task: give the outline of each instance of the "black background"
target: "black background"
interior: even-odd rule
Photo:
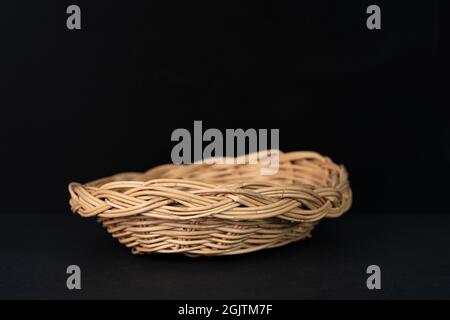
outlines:
[[[354,204],[349,214],[374,217],[369,214],[393,214],[412,218],[420,226],[424,214],[449,213],[448,204],[450,169],[450,117],[448,95],[448,16],[449,6],[445,1],[289,1],[285,2],[171,1],[116,2],[112,1],[16,1],[1,5],[1,112],[0,123],[2,180],[0,184],[1,214],[18,216],[22,213],[37,215],[69,215],[67,184],[72,181],[85,182],[122,171],[143,171],[155,165],[170,162],[171,132],[177,128],[193,129],[193,120],[202,120],[204,128],[280,128],[280,148],[284,151],[315,150],[347,166],[354,195]],[[382,9],[382,30],[366,29],[366,7],[374,2]],[[82,13],[82,30],[66,29],[66,7],[71,4],[80,5]],[[40,297],[41,292],[25,287],[12,292],[14,296]],[[434,234],[431,223],[424,233],[419,228],[409,235],[416,241]],[[24,245],[36,231],[29,230],[18,241]],[[414,288],[402,297],[413,297]],[[359,296],[360,287],[348,297]],[[46,297],[58,297],[57,293],[47,293]],[[399,296],[397,290],[386,297]],[[439,296],[443,292],[438,290],[432,296]],[[398,218],[397,226],[401,227],[402,218]],[[442,246],[446,241],[438,237]]]
[[[371,31],[366,28],[366,8],[372,2],[296,1],[271,3],[177,2],[114,3],[109,1],[77,2],[82,9],[82,30],[74,31],[67,30],[65,9],[71,2],[17,2],[2,9],[2,96],[1,137],[3,179],[0,185],[3,201],[1,210],[7,212],[59,212],[67,210],[67,184],[71,181],[85,182],[121,171],[142,171],[158,164],[170,162],[171,132],[178,127],[193,130],[193,120],[202,120],[204,128],[280,128],[280,147],[283,151],[316,150],[345,165],[350,172],[355,196],[354,209],[361,212],[420,211],[448,211],[450,168],[450,118],[448,99],[448,34],[446,30],[448,5],[442,1],[415,2],[411,1],[379,2],[382,7],[382,29]]]

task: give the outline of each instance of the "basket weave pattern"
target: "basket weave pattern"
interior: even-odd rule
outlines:
[[[277,174],[264,176],[260,174],[260,165],[246,163],[233,165],[223,164],[162,165],[143,173],[122,173],[85,184],[73,183],[69,185],[71,210],[83,217],[96,217],[112,236],[131,249],[134,254],[153,253],[183,253],[189,255],[221,255],[240,254],[267,248],[271,248],[309,237],[314,226],[324,217],[339,217],[351,207],[352,195],[345,168],[314,152],[299,152],[279,153],[279,170]]]

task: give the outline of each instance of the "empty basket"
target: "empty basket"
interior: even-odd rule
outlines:
[[[350,208],[353,198],[344,166],[335,164],[328,158],[314,152],[297,152],[285,153],[279,152],[279,169],[275,175],[260,175],[261,164],[250,164],[246,155],[244,164],[201,164],[179,165],[169,164],[156,167],[144,173],[123,173],[84,184],[72,182],[69,186],[71,210],[83,217],[96,217],[112,236],[131,249],[134,254],[157,253],[182,253],[193,256],[204,255],[226,255],[246,253],[262,249],[281,246],[310,236],[312,230],[321,219],[339,217]]]

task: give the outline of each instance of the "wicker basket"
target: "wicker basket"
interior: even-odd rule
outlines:
[[[163,165],[142,173],[122,173],[85,184],[73,183],[69,185],[71,211],[85,217],[96,217],[112,236],[131,249],[134,254],[153,253],[182,253],[193,256],[204,255],[226,255],[246,253],[262,249],[276,247],[309,237],[314,226],[324,217],[339,217],[351,207],[352,195],[345,168],[314,152],[299,152],[283,153],[279,152],[279,171],[274,175],[260,175],[261,165],[247,163],[234,165],[220,164]]]

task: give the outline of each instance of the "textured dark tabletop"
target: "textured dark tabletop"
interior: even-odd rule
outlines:
[[[134,256],[109,235],[94,219],[82,219],[67,211],[60,214],[3,214],[0,236],[0,298],[71,299],[105,299],[109,298],[134,299],[408,299],[450,298],[450,214],[362,214],[352,211],[338,219],[324,221],[314,230],[312,238],[282,247],[239,256],[203,258],[190,258],[179,255],[160,255]],[[81,267],[81,290],[67,290],[66,285],[66,267],[72,263]],[[366,286],[366,267],[373,264],[381,266],[381,290],[368,290]]]

